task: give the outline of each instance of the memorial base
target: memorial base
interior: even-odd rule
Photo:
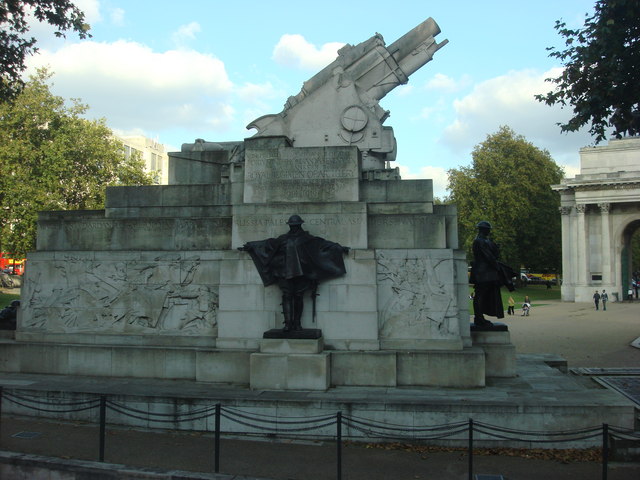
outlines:
[[[323,352],[323,341],[321,337],[316,339],[284,338],[266,338],[261,341],[259,353],[250,354],[250,388],[268,390],[313,390],[326,391],[330,385],[330,354]]]
[[[516,351],[515,347],[510,340],[510,335],[507,325],[496,322],[492,326],[486,327],[485,326],[479,327],[472,324],[470,328],[473,346],[483,348],[485,355],[485,369],[486,377],[496,377],[507,378],[516,376]]]

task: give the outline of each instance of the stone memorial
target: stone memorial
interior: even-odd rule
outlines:
[[[169,186],[109,187],[104,211],[42,212],[39,217],[37,251],[29,254],[15,341],[2,350],[3,371],[180,379],[248,385],[252,388],[323,390],[335,385],[482,387],[487,376],[514,375],[512,366],[492,373],[484,344],[509,344],[507,337],[474,343],[469,326],[467,263],[458,243],[456,209],[451,205],[434,205],[432,180],[402,180],[391,164],[397,153],[392,127],[383,125],[389,114],[377,102],[426,63],[447,43],[434,40],[441,29],[429,18],[389,46],[378,33],[361,44],[341,47],[336,60],[303,84],[301,92],[287,100],[282,112],[257,118],[248,126],[258,133],[240,142],[209,142],[199,139],[170,154]],[[282,293],[277,283],[265,286],[250,256],[237,249],[252,241],[281,236],[291,215],[300,215],[309,234],[350,248],[344,258],[345,274],[329,278],[317,286],[314,309],[306,307],[296,321],[301,328],[319,330],[318,339],[263,338],[265,332],[283,327]],[[494,348],[490,364],[497,363]]]

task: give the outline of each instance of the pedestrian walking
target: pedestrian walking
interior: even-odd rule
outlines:
[[[515,302],[512,296],[510,296],[508,300],[508,315],[514,315],[515,313]]]
[[[531,303],[530,299],[528,295],[525,295],[522,307],[522,316],[529,316],[529,314],[531,307]]]
[[[593,296],[594,301],[596,310],[599,310],[599,305],[601,297],[598,291],[596,290]]]
[[[603,311],[606,311],[606,306],[608,299],[608,295],[604,289],[603,290],[601,296],[601,300],[603,308]]]

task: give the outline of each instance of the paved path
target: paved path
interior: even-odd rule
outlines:
[[[534,298],[534,305],[528,317],[521,316],[518,310],[515,316],[506,316],[503,320],[509,327],[512,342],[516,347],[517,353],[552,353],[566,358],[570,367],[640,367],[640,349],[631,346],[632,342],[640,336],[640,302],[630,302],[608,303],[606,311],[596,310],[592,304],[555,301],[545,301],[543,305],[537,306]]]

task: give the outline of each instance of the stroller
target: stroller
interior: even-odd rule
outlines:
[[[527,303],[523,303],[522,308],[522,316],[529,316],[529,314],[531,307],[530,303],[526,302]]]

